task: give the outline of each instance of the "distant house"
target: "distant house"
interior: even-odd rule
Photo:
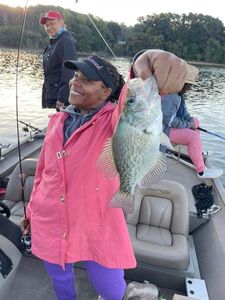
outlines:
[[[118,40],[118,45],[125,45],[127,43],[123,40]]]

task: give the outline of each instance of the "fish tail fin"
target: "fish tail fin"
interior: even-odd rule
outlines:
[[[132,213],[134,209],[134,196],[131,194],[127,194],[119,190],[112,198],[110,203],[110,207],[118,208],[122,208],[125,214],[126,213]]]

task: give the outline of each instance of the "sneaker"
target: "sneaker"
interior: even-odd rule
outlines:
[[[199,178],[206,179],[215,178],[219,177],[223,174],[223,170],[221,169],[209,169],[205,168],[202,175],[198,174],[197,174]]]
[[[99,300],[104,300],[104,298],[102,298],[99,294],[98,299]]]

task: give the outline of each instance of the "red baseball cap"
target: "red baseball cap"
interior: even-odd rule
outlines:
[[[52,19],[50,20],[59,19],[64,19],[64,17],[60,12],[56,11],[48,11],[45,15],[40,17],[39,22],[42,26],[43,25],[46,23],[47,19]]]

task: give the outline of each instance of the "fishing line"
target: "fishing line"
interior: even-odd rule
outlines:
[[[94,27],[104,42],[112,54],[115,59],[117,59],[117,58],[113,51],[103,36],[99,30],[94,22],[90,16],[90,14],[87,14],[87,16]],[[79,3],[78,2],[78,0],[75,0],[75,4]]]
[[[89,14],[87,14],[88,17],[91,22],[96,30],[99,34],[100,36],[103,40],[110,51],[114,57],[116,60],[117,58],[113,51],[110,47],[109,45],[99,30],[91,18]]]
[[[17,137],[18,153],[19,163],[20,173],[21,193],[21,198],[23,203],[24,215],[26,219],[26,207],[24,191],[24,176],[22,168],[22,167],[21,146],[19,132],[19,121],[18,102],[18,84],[19,72],[20,54],[20,50],[21,48],[23,35],[25,27],[26,19],[28,8],[28,0],[26,0],[26,2],[23,13],[22,21],[19,38],[19,43],[17,51],[16,66],[16,127]]]

